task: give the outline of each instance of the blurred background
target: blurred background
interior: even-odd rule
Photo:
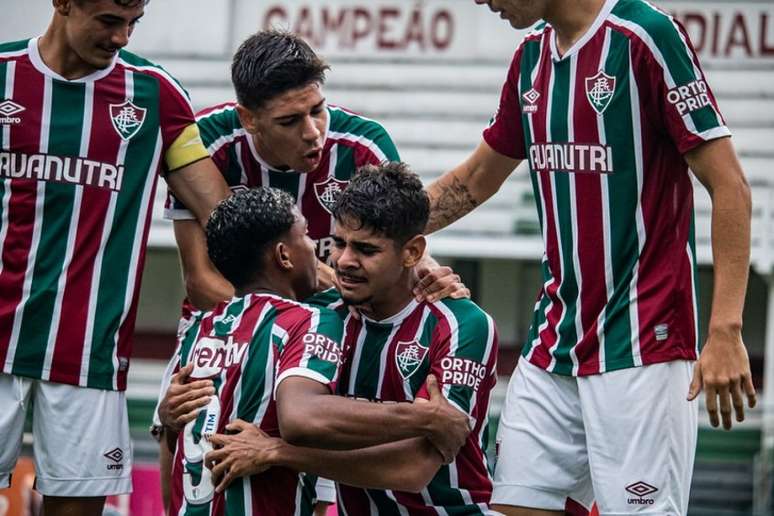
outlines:
[[[229,70],[231,54],[248,34],[270,26],[299,32],[332,66],[325,89],[328,101],[381,121],[396,142],[401,155],[428,183],[466,157],[475,146],[495,109],[512,53],[523,35],[472,0],[151,0],[128,48],[164,66],[189,92],[196,109],[234,99]],[[725,516],[774,513],[774,388],[763,388],[774,383],[774,1],[737,1],[655,1],[685,24],[726,119],[753,192],[752,260],[744,322],[744,337],[750,354],[756,386],[761,392],[758,407],[730,432],[711,429],[702,406],[697,456],[689,515]],[[462,275],[477,302],[496,318],[501,337],[500,376],[490,414],[496,424],[509,376],[525,339],[539,286],[542,245],[528,173],[523,165],[513,174],[498,194],[469,216],[431,238],[431,252]],[[157,447],[147,432],[166,360],[172,353],[183,290],[171,224],[161,218],[166,186],[160,181],[141,296],[128,391],[130,423],[135,446],[135,495],[110,500],[112,514],[159,515]],[[0,40],[9,41],[42,34],[51,16],[51,2],[43,0],[2,0]],[[701,321],[706,330],[712,287],[709,196],[698,183],[695,194]],[[0,515],[22,514],[30,495],[30,463],[23,463],[15,476],[16,490],[0,492]]]

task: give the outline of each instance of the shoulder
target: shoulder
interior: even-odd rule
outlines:
[[[30,40],[28,39],[10,42],[0,43],[0,60],[8,59],[12,59],[19,56],[27,54],[28,45]]]
[[[335,137],[336,134],[358,136],[374,137],[381,135],[387,135],[387,132],[379,122],[343,108],[339,106],[330,105],[327,107],[330,118],[330,130]]]
[[[119,53],[118,60],[118,65],[126,69],[155,78],[161,87],[172,91],[188,99],[188,95],[179,82],[168,72],[161,66],[134,53],[122,49]]]
[[[453,332],[486,336],[494,329],[494,322],[490,315],[486,312],[474,302],[469,299],[445,299],[436,302],[431,305],[438,318],[447,322],[450,328]]]
[[[206,146],[209,146],[221,137],[228,137],[242,132],[242,128],[236,108],[236,103],[230,102],[208,107],[196,113],[196,121]]]
[[[671,15],[645,0],[619,0],[609,15],[608,20],[614,24],[630,30],[647,43],[653,43],[660,47],[674,45],[683,45],[683,37],[676,21]]]

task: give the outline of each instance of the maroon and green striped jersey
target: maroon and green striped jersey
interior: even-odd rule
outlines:
[[[212,378],[217,394],[196,419],[187,425],[179,437],[173,464],[172,485],[172,513],[179,516],[244,515],[268,516],[311,515],[315,496],[315,479],[286,468],[274,467],[263,473],[244,478],[234,483],[222,494],[215,494],[209,470],[203,467],[204,456],[210,448],[204,436],[223,432],[226,424],[238,418],[255,424],[271,436],[280,437],[274,394],[279,383],[289,376],[303,376],[327,385],[334,392],[342,358],[341,347],[343,324],[338,314],[331,310],[299,303],[268,294],[253,294],[221,303],[211,312],[196,318],[180,337],[178,355],[181,365],[194,362],[193,379]]]
[[[109,67],[77,80],[66,80],[46,66],[38,52],[37,39],[0,45],[0,361],[3,373],[102,389],[125,390],[130,348],[155,188],[159,173],[179,168],[208,156],[199,138],[192,108],[185,92],[163,69],[126,51],[120,51]]]
[[[525,37],[515,53],[492,125],[484,133],[485,140],[497,153],[528,161],[546,251],[542,259],[543,285],[536,304],[531,329],[522,354],[533,364],[557,374],[584,375],[679,359],[696,359],[699,345],[692,181],[683,154],[708,140],[730,135],[684,28],[670,16],[642,0],[607,0],[593,25],[563,56],[557,52],[556,33],[549,24],[541,24]]]
[[[424,380],[431,373],[437,377],[442,392],[449,402],[470,416],[474,425],[466,443],[452,463],[441,468],[427,487],[420,493],[354,488],[338,484],[340,515],[423,514],[486,514],[492,488],[489,465],[484,451],[488,442],[488,415],[491,390],[496,382],[496,365],[498,346],[496,327],[491,317],[470,300],[444,300],[433,303],[411,301],[402,311],[386,320],[374,321],[364,317],[360,320],[353,318],[332,289],[310,300],[338,310],[344,319],[344,346],[347,356],[341,371],[338,387],[339,394],[379,402],[410,402],[419,397],[428,398]]]
[[[235,103],[226,103],[206,109],[197,114],[197,120],[203,141],[229,186],[234,190],[262,186],[276,187],[289,193],[296,199],[299,209],[307,219],[310,237],[316,241],[318,257],[324,261],[328,261],[332,247],[333,218],[331,210],[338,195],[347,185],[349,180],[359,167],[369,164],[378,164],[384,161],[399,161],[399,155],[389,135],[379,123],[335,106],[327,106],[329,116],[321,162],[315,170],[309,173],[277,170],[269,165],[257,152],[252,136],[241,126]],[[172,219],[190,219],[194,216],[170,193],[165,212],[166,217]]]

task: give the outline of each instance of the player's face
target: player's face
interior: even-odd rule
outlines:
[[[350,223],[337,221],[333,232],[334,247],[331,253],[331,258],[338,282],[340,294],[345,301],[353,305],[374,304],[385,304],[385,298],[395,295],[395,289],[406,283],[400,280],[407,270],[403,262],[403,250],[395,242],[367,228],[358,228],[359,224],[349,220]]]
[[[303,299],[313,294],[317,287],[317,260],[315,252],[315,244],[308,234],[308,227],[306,218],[298,210],[294,208],[295,221],[288,234],[286,244],[291,255],[293,266],[292,272],[294,290],[299,299]]]
[[[486,4],[494,12],[499,14],[501,18],[507,20],[513,28],[520,29],[526,28],[543,18],[543,13],[544,3],[540,0],[474,0],[478,4]]]
[[[109,66],[118,51],[128,44],[131,35],[137,23],[144,13],[144,1],[126,8],[117,4],[112,0],[86,0],[78,3],[71,0],[62,2],[58,9],[59,14],[66,13],[62,18],[64,24],[63,31],[67,46],[77,60],[88,69],[103,69]]]
[[[255,125],[255,142],[260,155],[271,165],[278,168],[287,168],[304,173],[314,171],[322,160],[324,142],[328,119],[328,112],[325,106],[325,99],[320,85],[315,82],[304,87],[291,90],[271,100],[263,107],[251,112]]]

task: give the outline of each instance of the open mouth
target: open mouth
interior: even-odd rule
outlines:
[[[337,270],[336,275],[341,285],[350,287],[365,283],[368,281],[360,277],[351,275]]]

